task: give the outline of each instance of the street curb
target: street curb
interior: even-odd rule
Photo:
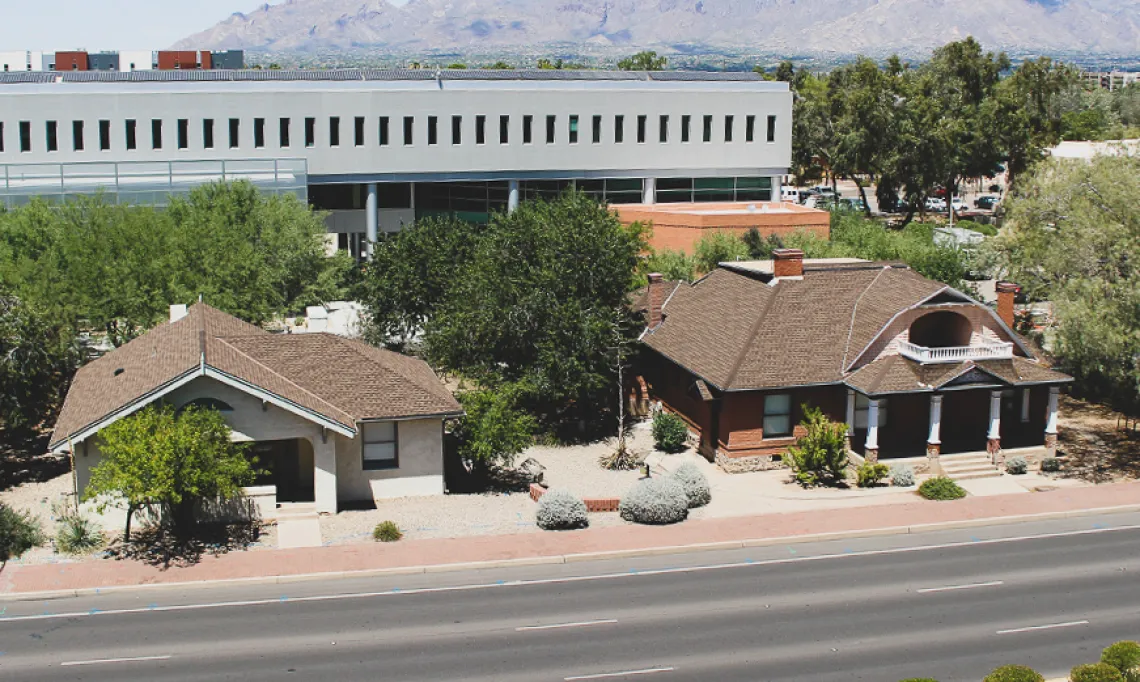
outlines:
[[[0,594],[0,603],[89,596],[131,591],[247,585],[285,584],[331,579],[443,573],[471,570],[577,563],[590,561],[749,548],[895,535],[916,534],[948,530],[1119,513],[1140,512],[1140,503],[1098,508],[968,519],[943,522],[764,538],[552,555],[508,559],[401,567],[379,568],[273,576],[256,576],[210,580],[139,584],[47,591]]]

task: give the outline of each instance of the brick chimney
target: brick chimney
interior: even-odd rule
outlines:
[[[651,331],[663,321],[663,314],[662,309],[664,304],[665,294],[665,285],[663,280],[663,276],[659,273],[649,273],[648,278],[647,301],[647,326]]]
[[[774,276],[779,279],[790,278],[802,278],[804,273],[803,264],[804,253],[801,249],[784,248],[773,250],[774,266]]]
[[[1020,286],[1010,282],[1001,281],[996,284],[997,302],[997,313],[1000,319],[1008,326],[1012,329],[1014,326],[1014,309],[1015,295],[1022,290]]]

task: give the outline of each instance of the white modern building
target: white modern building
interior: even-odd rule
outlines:
[[[790,167],[792,97],[785,83],[766,82],[753,73],[365,70],[323,71],[0,72],[0,121],[0,202],[11,207],[38,195],[57,199],[103,190],[120,201],[157,203],[213,179],[248,178],[266,191],[294,193],[330,213],[328,224],[341,246],[360,254],[371,231],[394,231],[420,216],[451,212],[479,221],[530,196],[552,196],[572,184],[611,203],[653,203],[659,201],[778,201],[780,179]]]

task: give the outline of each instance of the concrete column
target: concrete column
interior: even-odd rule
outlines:
[[[846,434],[847,448],[850,451],[854,433],[855,409],[856,396],[854,390],[848,388],[847,393],[846,420],[847,430]]]
[[[867,432],[864,456],[868,462],[878,462],[878,428],[880,400],[869,400]]]
[[[643,204],[652,205],[656,203],[656,187],[655,178],[650,177],[643,180]]]
[[[507,208],[509,213],[513,213],[519,206],[519,180],[508,180],[508,197]]]
[[[367,189],[367,195],[365,208],[366,214],[366,255],[368,260],[372,260],[374,245],[378,237],[378,192],[376,183],[368,183],[366,187]]]
[[[937,458],[940,454],[940,427],[943,396],[934,394],[930,396],[929,417],[929,433],[927,443],[927,455],[931,458]]]
[[[1000,424],[1001,402],[1002,392],[999,390],[991,391],[990,398],[990,403],[989,426],[987,437],[987,451],[991,456],[996,464],[998,463],[999,455],[1001,450],[1000,441]]]
[[[1023,423],[1028,422],[1030,418],[1030,396],[1031,390],[1028,388],[1021,388],[1021,413],[1020,418]]]
[[[337,474],[335,446],[335,433],[318,429],[318,434],[311,439],[314,453],[314,495],[316,510],[320,513],[336,514],[337,508]]]
[[[782,176],[776,175],[778,176],[772,176],[771,180],[772,188],[771,202],[778,202],[782,201]]]
[[[1054,386],[1049,388],[1049,392],[1047,416],[1045,432],[1045,440],[1046,456],[1051,457],[1056,457],[1058,437],[1057,423],[1058,413],[1058,409],[1059,387]]]

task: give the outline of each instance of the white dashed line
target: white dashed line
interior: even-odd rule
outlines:
[[[1009,629],[996,631],[998,635],[1011,634],[1071,627],[1090,624],[1088,620],[1081,620],[1068,622]]]
[[[977,588],[999,586],[1005,583],[1002,581],[985,582],[957,585],[929,588],[917,589],[917,593],[921,594],[972,589]]]
[[[568,677],[563,678],[567,682],[571,682],[583,680],[592,680],[636,676],[675,671],[674,667],[660,667],[658,668],[652,668],[619,672],[594,674]]]
[[[130,657],[119,658],[101,659],[79,661],[72,661],[62,662],[60,666],[78,666],[133,662],[142,662],[168,660],[172,657],[169,654],[162,656]]]
[[[559,629],[585,627],[610,624],[615,624],[619,621],[615,619],[605,619],[601,620],[587,621],[544,625],[521,626],[515,629],[520,632],[527,631],[535,631]]]

